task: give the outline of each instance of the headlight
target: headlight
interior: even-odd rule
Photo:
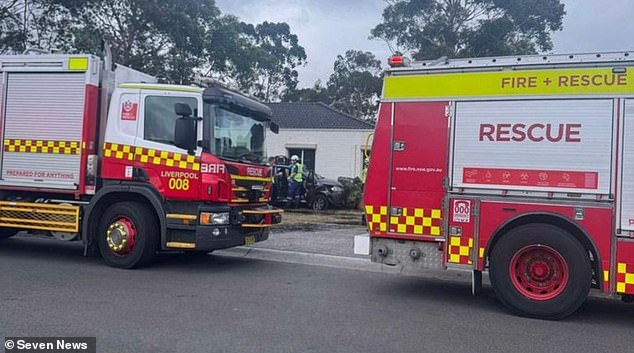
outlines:
[[[338,186],[332,186],[331,189],[331,191],[336,193],[344,191],[343,190],[343,188]]]
[[[204,212],[200,212],[200,225],[228,225],[230,222],[230,215],[228,212],[216,213]]]

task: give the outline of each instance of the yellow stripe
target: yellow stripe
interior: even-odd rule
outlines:
[[[385,82],[384,99],[438,98],[442,97],[515,96],[603,94],[634,94],[634,68],[629,68],[625,74],[613,74],[611,68],[585,68],[583,69],[551,70],[509,71],[437,74],[427,72],[419,75],[403,75],[386,77]],[[615,82],[610,85],[602,84],[605,78]]]
[[[195,249],[196,245],[195,243],[191,243],[175,242],[168,242],[167,241],[166,246],[170,248],[190,249]]]
[[[67,210],[70,210],[78,212],[79,208],[78,206],[70,205],[49,204],[39,203],[24,202],[4,201],[0,201],[0,206],[27,207],[31,207],[39,209]]]
[[[236,203],[247,203],[250,201],[247,199],[232,199],[231,202]]]
[[[166,218],[170,219],[189,220],[197,220],[197,216],[196,215],[182,214],[166,214]]]
[[[163,85],[165,86],[157,85],[133,84],[120,84],[119,87],[122,88],[134,89],[153,90],[169,91],[184,92],[189,92],[200,93],[204,90],[202,88],[194,87],[181,86],[171,85]]]
[[[242,224],[242,227],[249,228],[268,228],[273,226],[270,224]]]
[[[12,211],[30,213],[32,214],[41,213],[57,215],[61,215],[76,216],[76,212],[75,210],[63,211],[58,211],[45,209],[39,210],[34,208],[12,207],[1,206],[0,209],[2,211]]]
[[[29,229],[40,230],[57,231],[64,232],[75,233],[78,231],[68,228],[57,227],[51,226],[47,226],[27,224],[10,223],[0,222],[0,226],[5,227],[16,228]],[[42,223],[35,223],[38,224],[44,224]]]
[[[244,214],[274,214],[283,213],[283,210],[245,210],[241,212]]]
[[[9,217],[0,217],[0,221],[3,221],[3,223],[23,223],[48,224],[56,226],[61,226],[74,227],[76,232],[76,222],[63,222],[59,221],[41,220],[37,220],[21,218]],[[63,229],[68,229],[67,227]]]
[[[231,177],[236,180],[255,181],[267,182],[271,182],[271,179],[269,178],[251,177],[235,175],[232,174]]]

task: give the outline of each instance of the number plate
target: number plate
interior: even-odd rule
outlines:
[[[256,241],[255,240],[255,236],[246,236],[245,239],[245,246],[250,246],[254,245]]]

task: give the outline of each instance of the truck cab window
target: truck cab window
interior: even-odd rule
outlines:
[[[196,98],[167,96],[148,96],[145,100],[144,131],[144,139],[150,141],[168,144],[174,144],[175,125],[175,121],[178,117],[174,111],[174,103],[184,103],[189,105],[196,116],[197,103]]]

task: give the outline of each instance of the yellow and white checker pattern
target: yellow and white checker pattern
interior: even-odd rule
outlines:
[[[195,156],[151,149],[147,148],[133,146],[113,143],[104,143],[104,157],[130,161],[135,161],[146,164],[151,164],[188,170],[199,171],[200,165]]]
[[[386,232],[388,224],[388,206],[376,206],[366,205],[365,208],[368,227],[371,232]]]
[[[23,139],[5,139],[3,143],[5,152],[26,153],[58,154],[72,155],[76,155],[81,153],[82,142],[78,141],[45,140]]]
[[[616,293],[634,294],[634,265],[625,263],[617,263],[616,286]],[[604,273],[605,278],[607,278],[606,274]]]
[[[453,237],[453,236],[449,238],[449,243],[447,255],[447,262],[455,264],[472,265],[472,261],[470,257],[471,251],[473,247],[473,238],[461,237]],[[483,253],[483,248],[481,252]]]

